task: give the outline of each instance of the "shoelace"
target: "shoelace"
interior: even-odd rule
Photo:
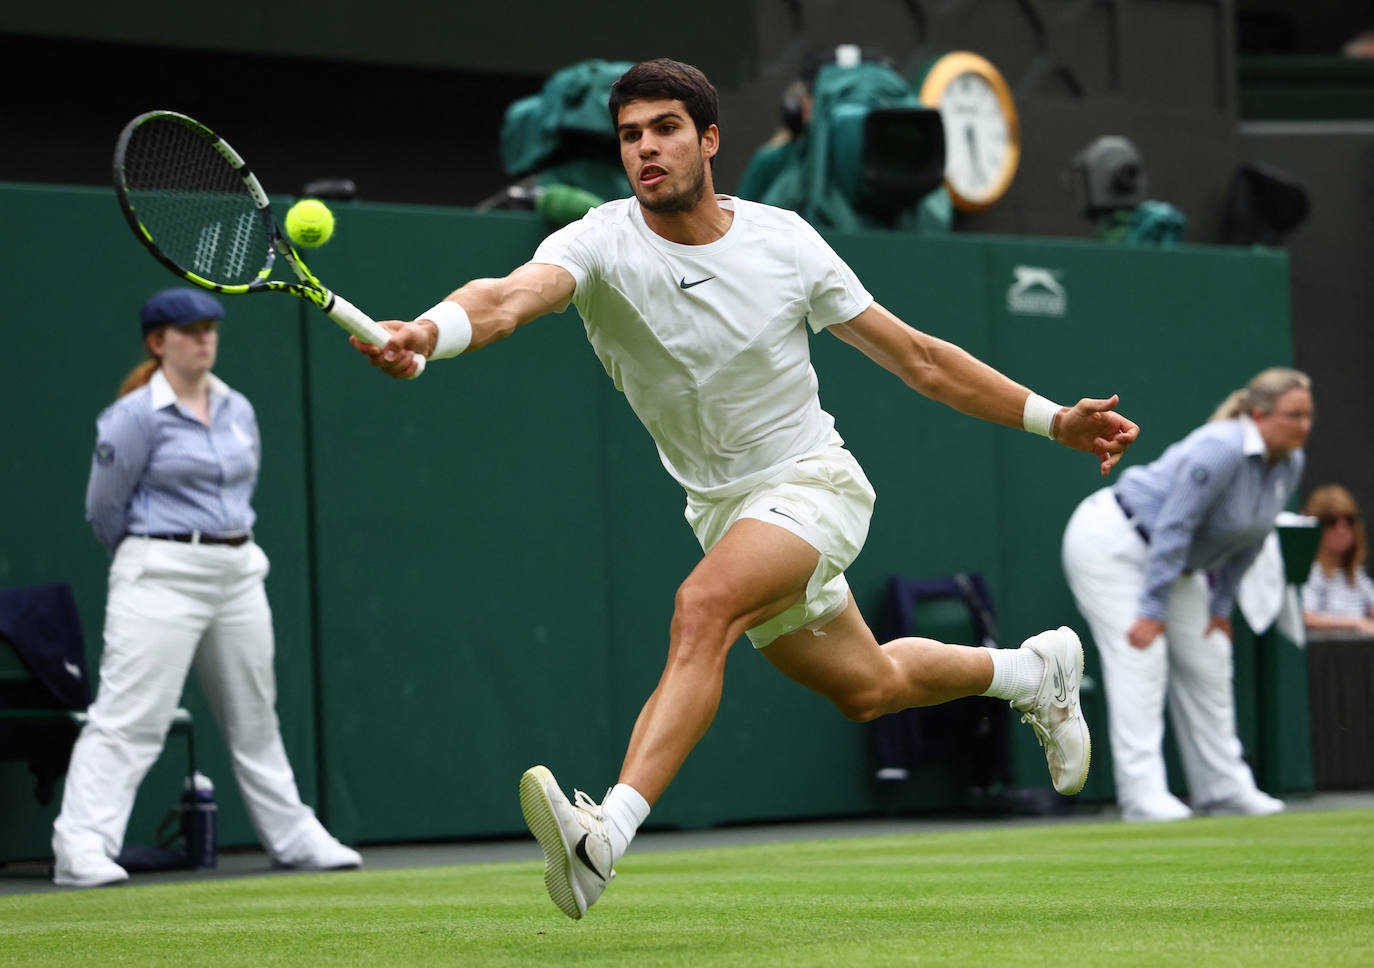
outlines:
[[[588,795],[579,789],[574,789],[574,805],[578,808],[584,810],[593,816],[596,820],[602,820],[601,806]]]
[[[1032,712],[1024,712],[1020,722],[1023,724],[1030,724],[1040,747],[1044,748],[1049,737],[1049,731]]]

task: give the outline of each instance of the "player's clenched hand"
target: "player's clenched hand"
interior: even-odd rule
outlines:
[[[411,377],[416,369],[415,353],[426,355],[432,352],[435,340],[434,325],[415,322],[381,321],[380,325],[390,331],[391,337],[384,346],[375,346],[350,335],[349,342],[354,348],[369,358],[371,364],[394,378],[403,379]]]
[[[1101,462],[1101,474],[1107,475],[1140,432],[1137,425],[1114,410],[1120,399],[1114,395],[1107,399],[1082,399],[1076,405],[1061,412],[1055,424],[1055,439],[1069,447],[1094,454]]]

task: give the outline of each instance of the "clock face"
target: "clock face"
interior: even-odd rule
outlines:
[[[993,86],[985,77],[971,72],[956,75],[947,88],[939,106],[946,137],[946,178],[960,195],[972,201],[988,201],[995,197],[1006,176],[1011,146],[1011,130]]]
[[[1018,168],[1020,153],[1019,123],[1009,89],[998,71],[981,56],[967,52],[951,52],[935,62],[921,87],[921,101],[940,109],[946,144],[945,184],[954,205],[964,211],[985,210],[1006,193]]]

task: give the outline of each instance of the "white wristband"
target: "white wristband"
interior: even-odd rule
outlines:
[[[1032,392],[1026,398],[1023,414],[1023,426],[1025,430],[1055,440],[1053,429],[1055,418],[1061,408],[1060,405]]]
[[[435,348],[429,359],[441,359],[454,357],[465,351],[471,343],[472,329],[468,315],[462,306],[453,301],[445,300],[419,315],[416,319],[427,319],[435,323],[438,333]]]

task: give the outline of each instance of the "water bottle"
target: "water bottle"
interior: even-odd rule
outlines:
[[[187,841],[188,860],[192,867],[211,868],[216,867],[217,821],[217,805],[214,798],[213,782],[201,772],[196,771],[185,782],[182,800],[183,826]]]

